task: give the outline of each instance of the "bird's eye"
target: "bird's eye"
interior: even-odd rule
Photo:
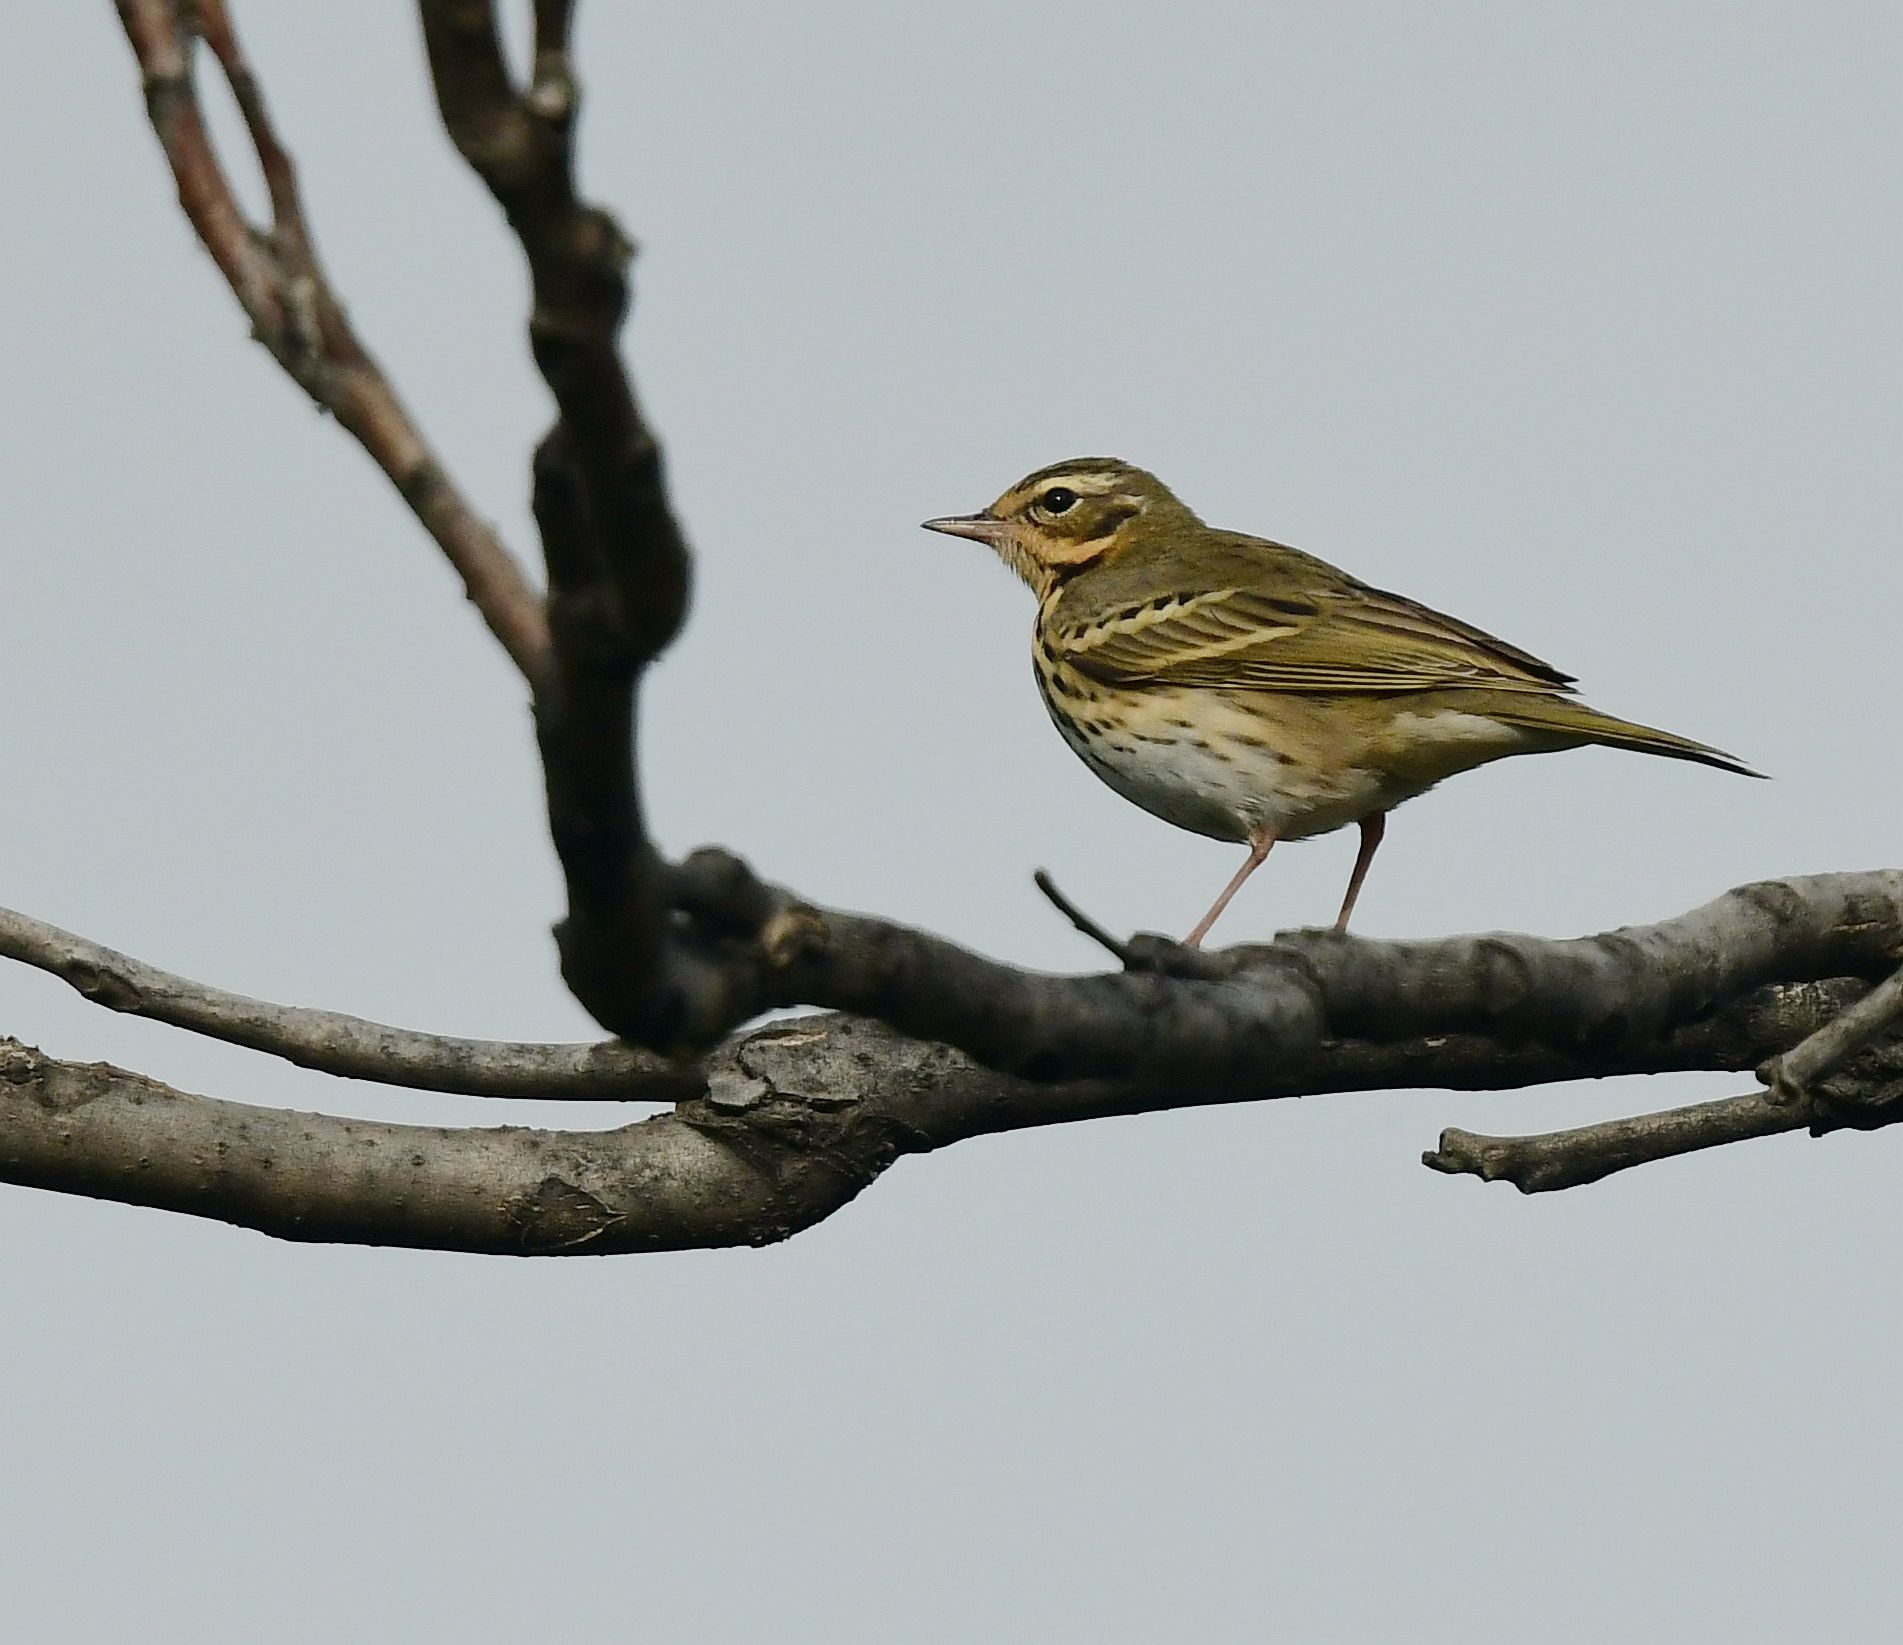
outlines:
[[[1071,489],[1059,486],[1045,491],[1039,500],[1039,505],[1047,514],[1058,515],[1068,511],[1078,500],[1077,494]]]

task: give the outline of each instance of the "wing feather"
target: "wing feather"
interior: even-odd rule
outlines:
[[[1209,586],[1131,599],[1127,578],[1106,577],[1096,591],[1080,578],[1076,597],[1057,600],[1048,623],[1069,661],[1105,683],[1142,682],[1325,694],[1410,692],[1465,686],[1548,694],[1570,691],[1573,677],[1477,628],[1399,595],[1370,587],[1297,550],[1232,536],[1227,553],[1211,556]]]

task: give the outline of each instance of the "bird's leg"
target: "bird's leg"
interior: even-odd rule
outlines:
[[[1275,832],[1265,827],[1251,834],[1249,841],[1249,855],[1206,914],[1184,940],[1184,946],[1198,947],[1219,916],[1252,873],[1264,861],[1276,839]]]
[[[1359,820],[1360,845],[1347,889],[1334,929],[1339,932],[1345,932],[1364,880],[1385,831],[1386,812],[1375,812]]]

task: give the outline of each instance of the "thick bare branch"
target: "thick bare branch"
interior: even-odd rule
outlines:
[[[691,557],[666,497],[659,447],[640,410],[616,342],[629,302],[627,271],[634,247],[610,214],[579,199],[574,182],[573,129],[580,99],[568,43],[569,5],[538,5],[531,85],[518,95],[502,57],[493,0],[421,0],[422,22],[438,104],[451,139],[500,204],[529,264],[533,294],[530,336],[538,366],[558,403],[557,460],[577,471],[577,513],[564,513],[545,548],[553,560],[551,594],[569,591],[588,600],[586,645],[600,660],[638,669],[670,643],[685,616]]]
[[[1045,1082],[986,1075],[1010,1083],[986,1085],[970,1113],[987,1117],[980,1129],[1008,1130],[1179,1108],[1367,1091],[1444,1089],[1470,1091],[1524,1090],[1561,1082],[1697,1070],[1738,1071],[1754,1067],[1758,1047],[1794,1044],[1867,991],[1868,984],[1850,978],[1819,983],[1767,985],[1705,1016],[1648,1040],[1565,1045],[1511,1044],[1474,1032],[1414,1034],[1392,1042],[1367,1039],[1327,1039],[1304,1062],[1262,1069],[1257,1079],[1240,1089],[1169,1081],[1148,1088],[1117,1080]],[[829,1016],[810,1020],[825,1022],[856,1020]]]
[[[454,143],[500,204],[529,264],[533,291],[530,337],[536,361],[557,402],[558,420],[536,453],[535,508],[547,565],[555,665],[537,692],[537,722],[552,833],[566,881],[568,910],[557,932],[565,978],[578,999],[607,1027],[649,1043],[672,1044],[680,1037],[681,989],[707,990],[687,951],[670,942],[670,870],[645,834],[637,780],[635,700],[641,671],[674,637],[686,612],[691,557],[666,495],[659,445],[643,418],[616,344],[628,302],[632,245],[609,214],[578,199],[571,141],[579,95],[569,48],[570,5],[538,3],[531,84],[520,93],[510,81],[491,0],[421,0],[423,30],[440,113]]]
[[[1144,973],[1080,978],[1034,977],[923,935],[843,915],[778,916],[779,982],[798,1001],[804,965],[820,987],[920,1038],[949,1042],[1052,1093],[1049,1100],[1013,1099],[1014,1124],[1043,1123],[1158,1107],[1383,1086],[1496,1086],[1671,1068],[1755,1066],[1719,1052],[1712,1025],[1777,1004],[1788,1016],[1749,1028],[1744,1048],[1763,1056],[1801,1041],[1850,1001],[1842,992],[1765,991],[1822,975],[1850,979],[1884,968],[1895,933],[1894,876],[1829,876],[1740,889],[1676,921],[1568,942],[1508,935],[1396,944],[1301,933],[1281,948],[1234,950],[1195,961],[1219,975],[1183,978]],[[491,1096],[670,1100],[699,1089],[698,1077],[626,1046],[523,1046],[426,1035],[207,989],[35,920],[0,911],[0,952],[59,975],[92,1000],[350,1077]],[[1775,941],[1753,926],[1771,910]],[[1804,1010],[1800,1034],[1787,1013]]]
[[[767,1242],[785,1237],[837,1210],[902,1155],[930,1151],[978,1134],[1224,1100],[1205,1089],[1146,1090],[1116,1082],[1042,1084],[995,1073],[948,1049],[907,1039],[871,1022],[830,1015],[775,1024],[732,1042],[709,1061],[705,1091],[669,1114],[615,1131],[452,1130],[386,1125],[249,1107],[186,1094],[116,1068],[56,1062],[13,1042],[0,1042],[0,1180],[222,1219],[287,1238],[532,1254],[604,1253]],[[1749,1067],[1802,1038],[1866,987],[1841,982],[1766,989],[1649,1047],[1607,1045],[1563,1051],[1505,1047],[1475,1035],[1430,1036],[1392,1045],[1352,1043],[1323,1046],[1301,1079],[1266,1072],[1253,1097],[1429,1084],[1476,1088],[1670,1067]],[[1785,1128],[1801,1123],[1787,1107],[1776,1109]]]
[[[746,1151],[672,1113],[609,1132],[563,1133],[520,1128],[446,1129],[374,1123],[249,1106],[194,1096],[122,1069],[57,1061],[12,1041],[0,1041],[0,1175],[10,1182],[215,1218],[286,1238],[531,1255],[623,1252],[751,1243],[783,1236],[841,1205],[861,1185],[830,1155],[808,1157],[765,1136]]]
[[[990,1050],[1013,1052],[1035,1079],[991,1069],[954,1050],[851,1016],[800,1018],[730,1041],[685,1085],[676,1113],[611,1133],[435,1131],[255,1110],[185,1095],[124,1071],[57,1063],[16,1046],[0,1054],[0,1178],[216,1217],[290,1237],[545,1253],[642,1250],[778,1239],[832,1212],[899,1157],[986,1133],[1192,1105],[1399,1086],[1481,1088],[1690,1067],[1755,1068],[1807,1039],[1868,995],[1894,944],[1896,875],[1828,876],[1744,888],[1675,921],[1570,943],[1498,936],[1388,945],[1316,935],[1274,951],[1240,950],[1195,961],[1208,975],[1042,979],[1061,988],[1038,1006],[1033,979],[937,944],[926,975],[884,965],[847,916],[824,916],[861,969],[830,965],[824,974],[899,1014],[968,1021],[944,1000],[991,997]],[[109,950],[16,916],[0,920],[0,950],[59,974],[92,999],[339,1072],[436,1088],[572,1097],[598,1078],[617,1096],[653,1064],[624,1048],[477,1047],[204,991]],[[1796,1108],[1758,1096],[1543,1137],[1488,1139],[1450,1131],[1427,1163],[1548,1190],[1640,1163],[1779,1130],[1886,1124],[1903,1086],[1903,1055],[1895,1041],[1867,1048]],[[1065,1064],[1108,1068],[1119,1077],[1052,1080]],[[928,980],[949,991],[937,1004],[916,992]],[[811,947],[812,932],[782,933],[777,940]],[[1084,1044],[1093,1033],[1110,1036],[1107,1055]],[[1849,974],[1795,981],[1836,964]],[[1132,1037],[1147,1020],[1156,1042]]]
[[[1029,973],[891,922],[817,909],[771,893],[757,935],[729,938],[724,956],[731,1007],[748,1014],[770,1006],[815,1005],[880,1019],[903,1033],[952,1045],[993,1067],[1043,1081],[1119,1077],[1142,1085],[1164,1076],[1225,1091],[1247,1091],[1265,1076],[1294,1071],[1327,1039],[1396,1041],[1423,1034],[1479,1033],[1504,1045],[1582,1048],[1644,1044],[1768,983],[1889,976],[1903,950],[1903,871],[1879,870],[1761,882],[1737,888],[1675,919],[1571,940],[1496,933],[1423,941],[1382,941],[1322,931],[1286,932],[1276,943],[1202,953],[1152,939],[1132,946],[1160,969],[1078,978]],[[706,853],[682,865],[681,884],[691,889],[719,860]]]
[[[291,160],[270,123],[260,86],[240,51],[223,0],[117,0],[119,14],[142,73],[148,112],[175,178],[182,207],[249,317],[254,335],[293,378],[355,438],[391,481],[462,579],[470,601],[532,685],[545,674],[550,641],[541,603],[491,526],[477,515],[446,471],[351,324],[317,257]],[[273,219],[267,227],[247,223],[211,141],[198,104],[194,72],[197,40],[209,47],[232,88],[266,181]]]
[[[1410,1088],[1494,1089],[1621,1074],[1750,1067],[1773,1050],[1796,1044],[1857,1003],[1869,990],[1861,980],[1842,978],[1818,984],[1770,984],[1651,1038],[1571,1043],[1506,1042],[1483,1033],[1434,1031],[1387,1042],[1368,1037],[1321,1040],[1307,1058],[1265,1061],[1240,1087],[1193,1079],[1189,1064],[1165,1060],[1148,1084],[1125,1077],[1053,1083],[1022,1079],[1001,1111],[994,1090],[978,1106],[986,1114],[1006,1113],[1012,1128],[1179,1106],[1360,1090]],[[0,955],[54,974],[93,1003],[283,1058],[315,1071],[392,1085],[481,1096],[560,1100],[683,1100],[706,1090],[703,1072],[617,1041],[563,1045],[467,1040],[381,1025],[341,1013],[276,1004],[207,987],[15,911],[0,910]],[[809,1025],[842,1023],[849,1018],[825,1016],[800,1019]]]

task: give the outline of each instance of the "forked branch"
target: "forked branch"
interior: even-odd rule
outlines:
[[[11,1041],[0,1042],[0,1180],[224,1220],[286,1238],[541,1255],[600,1254],[774,1241],[835,1212],[897,1160],[981,1134],[1229,1099],[1205,1091],[1105,1082],[1038,1083],[987,1070],[959,1054],[856,1019],[829,1015],[772,1025],[731,1041],[708,1060],[698,1092],[669,1112],[606,1133],[400,1126],[259,1108],[190,1095],[116,1067],[62,1063]],[[1843,980],[1825,985],[1772,985],[1646,1046],[1512,1047],[1476,1034],[1416,1035],[1396,1043],[1344,1042],[1323,1045],[1300,1072],[1264,1072],[1253,1095],[1265,1097],[1429,1084],[1478,1089],[1605,1073],[1756,1064],[1815,1031],[1867,990]],[[1438,1162],[1536,1188],[1561,1186],[1567,1160],[1542,1156],[1537,1138],[1478,1149],[1472,1163]],[[1775,1129],[1847,1123],[1781,1105]],[[1894,1097],[1903,1087],[1895,1072],[1862,1095]],[[1765,1133],[1732,1125],[1726,1140]],[[1903,1105],[1869,1112],[1882,1124]],[[546,1095],[576,1094],[558,1078]]]
[[[550,641],[541,602],[491,526],[477,515],[423,436],[374,357],[359,339],[319,261],[292,160],[271,124],[261,88],[239,47],[223,0],[117,0],[119,15],[141,71],[148,113],[176,182],[181,207],[250,319],[253,335],[322,408],[330,412],[376,462],[454,567],[486,624],[532,685],[546,672]],[[210,138],[197,96],[198,45],[202,41],[220,67],[237,103],[265,180],[272,215],[269,224],[248,223]]]

